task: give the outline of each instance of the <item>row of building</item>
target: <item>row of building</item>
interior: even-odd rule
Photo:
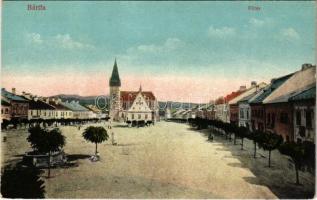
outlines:
[[[27,119],[29,120],[34,119],[84,119],[105,118],[106,114],[104,113],[94,105],[89,105],[83,106],[77,101],[63,101],[59,98],[38,97],[29,93],[24,92],[18,96],[14,87],[11,92],[8,91],[4,88],[2,88],[1,93],[1,122],[4,120],[18,119],[16,120]]]
[[[315,130],[316,116],[315,111],[316,97],[316,66],[309,64],[303,64],[301,69],[293,73],[280,77],[272,79],[269,84],[263,83],[257,83],[253,81],[249,87],[242,86],[237,90],[223,97],[220,97],[210,103],[185,110],[178,110],[171,112],[168,108],[165,114],[167,118],[180,118],[185,119],[198,117],[213,120],[219,120],[225,122],[247,127],[252,131],[256,130],[274,132],[283,136],[284,140],[296,141],[303,140],[315,141]]]

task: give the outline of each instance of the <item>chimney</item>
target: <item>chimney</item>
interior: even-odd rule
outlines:
[[[311,67],[312,67],[312,64],[308,63],[304,63],[306,64],[303,64],[301,69],[302,71]]]
[[[274,78],[272,79],[271,80],[271,85],[274,81],[275,82],[276,79]]]
[[[38,101],[38,97],[36,95],[33,100],[36,101]]]
[[[15,94],[16,94],[16,88],[12,88],[12,93]]]
[[[257,82],[256,81],[252,81],[251,83],[251,87],[255,87],[257,84]]]
[[[46,98],[45,102],[48,104],[49,104],[50,100],[50,98]]]
[[[240,91],[245,91],[246,90],[246,86],[240,86],[239,92]]]

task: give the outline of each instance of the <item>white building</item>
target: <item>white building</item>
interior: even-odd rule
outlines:
[[[93,112],[90,110],[81,105],[80,105],[78,101],[73,101],[69,102],[67,101],[65,102],[61,102],[60,104],[72,111],[72,118],[77,119],[88,119],[93,116]]]
[[[138,91],[120,91],[121,82],[116,61],[115,61],[111,77],[109,82],[110,88],[110,105],[109,116],[111,120],[118,121],[130,122],[137,121],[151,122],[155,122],[159,120],[159,106],[157,101],[154,95],[151,91],[142,91],[141,85]]]

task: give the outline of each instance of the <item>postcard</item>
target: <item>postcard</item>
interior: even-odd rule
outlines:
[[[1,194],[3,198],[42,198],[137,199],[310,199],[315,197],[316,93],[316,1],[86,1],[32,1],[4,0],[1,5],[1,182]]]

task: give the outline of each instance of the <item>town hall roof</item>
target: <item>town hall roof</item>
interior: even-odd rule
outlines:
[[[109,84],[111,87],[114,86],[121,86],[121,81],[119,75],[117,64],[116,59],[114,64],[113,69],[110,80],[109,79]]]
[[[120,100],[124,101],[128,101],[133,102],[138,94],[140,92],[138,91],[120,91]],[[154,94],[150,91],[142,91],[141,93],[145,100],[149,100],[153,101],[157,99],[155,98]]]

